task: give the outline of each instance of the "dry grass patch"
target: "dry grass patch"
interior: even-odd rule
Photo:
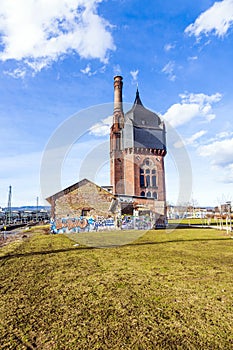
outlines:
[[[126,246],[97,249],[82,246],[74,247],[75,242],[62,235],[49,235],[42,231],[35,231],[31,238],[9,253],[2,248],[2,254],[0,258],[1,272],[0,278],[1,284],[0,314],[1,324],[0,349],[144,349],[232,349],[232,282],[233,240],[214,230],[187,230],[181,229],[169,233],[165,231],[149,231],[134,243]]]

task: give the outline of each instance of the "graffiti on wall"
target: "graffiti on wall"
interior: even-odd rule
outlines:
[[[51,218],[50,227],[51,232],[56,233],[69,233],[82,232],[97,231],[101,229],[108,229],[115,228],[115,223],[113,218],[102,218],[98,217],[98,219],[92,218],[93,217],[88,218],[84,217],[73,218],[67,217],[69,218],[62,218],[54,220],[52,219]]]

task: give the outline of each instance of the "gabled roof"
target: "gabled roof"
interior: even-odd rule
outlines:
[[[50,203],[54,200],[79,188],[89,183],[93,185],[101,191],[104,192],[110,196],[115,198],[115,196],[111,193],[100,186],[99,186],[93,182],[85,178],[78,182],[54,194],[47,198],[45,199]]]

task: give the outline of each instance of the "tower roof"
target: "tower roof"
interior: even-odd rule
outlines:
[[[165,125],[157,114],[144,107],[140,98],[138,89],[137,87],[136,95],[133,106],[125,115],[125,125],[123,131],[123,140],[124,148],[129,148],[136,147],[158,149],[162,150],[166,150]]]
[[[138,88],[137,88],[136,92],[136,96],[132,107],[126,114],[126,118],[128,118],[132,121],[135,126],[146,127],[158,127],[161,123],[160,117],[155,113],[145,108],[140,98]]]
[[[139,95],[138,86],[137,88],[136,95],[134,103],[135,106],[135,104],[143,106],[142,102]]]

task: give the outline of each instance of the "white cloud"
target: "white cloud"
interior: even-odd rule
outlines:
[[[198,59],[198,56],[191,56],[189,57],[188,58],[189,61],[194,61]]]
[[[231,164],[233,164],[233,151],[232,153],[233,145],[233,138],[229,138],[231,139],[226,139],[219,141],[214,141],[207,145],[200,146],[198,150],[200,155],[204,157],[210,157],[211,159],[211,163],[214,165],[225,166]]]
[[[114,73],[114,75],[120,75],[122,72],[121,68],[119,64],[118,64],[113,67]]]
[[[55,0],[51,1],[41,0],[2,0],[0,3],[0,27],[2,51],[0,53],[0,60],[5,61],[11,59],[22,61],[35,71],[39,71],[61,57],[73,51],[83,58],[96,58],[103,62],[107,62],[107,51],[116,49],[110,32],[110,24],[103,18],[97,14],[97,5],[103,0]]]
[[[94,135],[95,136],[100,136],[100,137],[109,135],[110,131],[110,127],[112,126],[112,116],[110,116],[106,118],[97,123],[90,128],[90,134]]]
[[[211,120],[215,118],[215,114],[212,113],[212,104],[218,102],[221,98],[221,94],[217,93],[212,95],[206,95],[202,93],[198,94],[189,93],[191,94],[185,93],[187,94],[180,94],[181,102],[175,104],[171,106],[163,116],[163,118],[169,122],[173,126],[179,126],[184,124],[190,121],[195,118],[200,117],[204,119],[204,121],[210,122]]]
[[[225,0],[219,1],[214,3],[208,10],[200,14],[200,16],[196,19],[194,23],[190,24],[185,30],[185,33],[199,37],[202,33],[207,35],[212,32],[218,36],[224,36],[232,25],[233,23],[233,0]]]
[[[201,130],[197,132],[190,137],[185,139],[186,140],[179,141],[174,144],[175,149],[176,148],[180,148],[184,146],[185,145],[196,145],[196,141],[208,132],[205,130]]]
[[[91,76],[96,74],[98,72],[96,71],[91,71],[91,66],[89,63],[85,68],[80,70],[80,72],[84,74],[85,75]]]
[[[134,70],[136,71],[130,71],[130,73],[132,77],[134,82],[136,82],[138,78],[139,70]]]
[[[191,145],[195,144],[195,140],[196,141],[208,132],[205,130],[201,130],[197,132],[190,137],[185,140],[185,144],[187,145]]]
[[[169,51],[174,48],[175,48],[175,44],[168,43],[168,45],[167,43],[164,47],[164,50],[168,52]]]
[[[170,61],[163,67],[162,72],[164,73],[169,77],[167,78],[171,81],[175,81],[176,77],[174,73],[174,62]]]
[[[200,146],[198,150],[199,155],[209,160],[212,167],[215,171],[219,180],[225,183],[233,183],[233,151],[232,153],[233,145],[233,139],[231,135],[231,138],[227,138],[223,140],[215,141],[211,141],[209,144]]]
[[[4,71],[3,73],[6,75],[8,75],[12,77],[17,79],[19,78],[23,79],[25,77],[26,73],[26,72],[25,68],[17,68],[12,71]]]

